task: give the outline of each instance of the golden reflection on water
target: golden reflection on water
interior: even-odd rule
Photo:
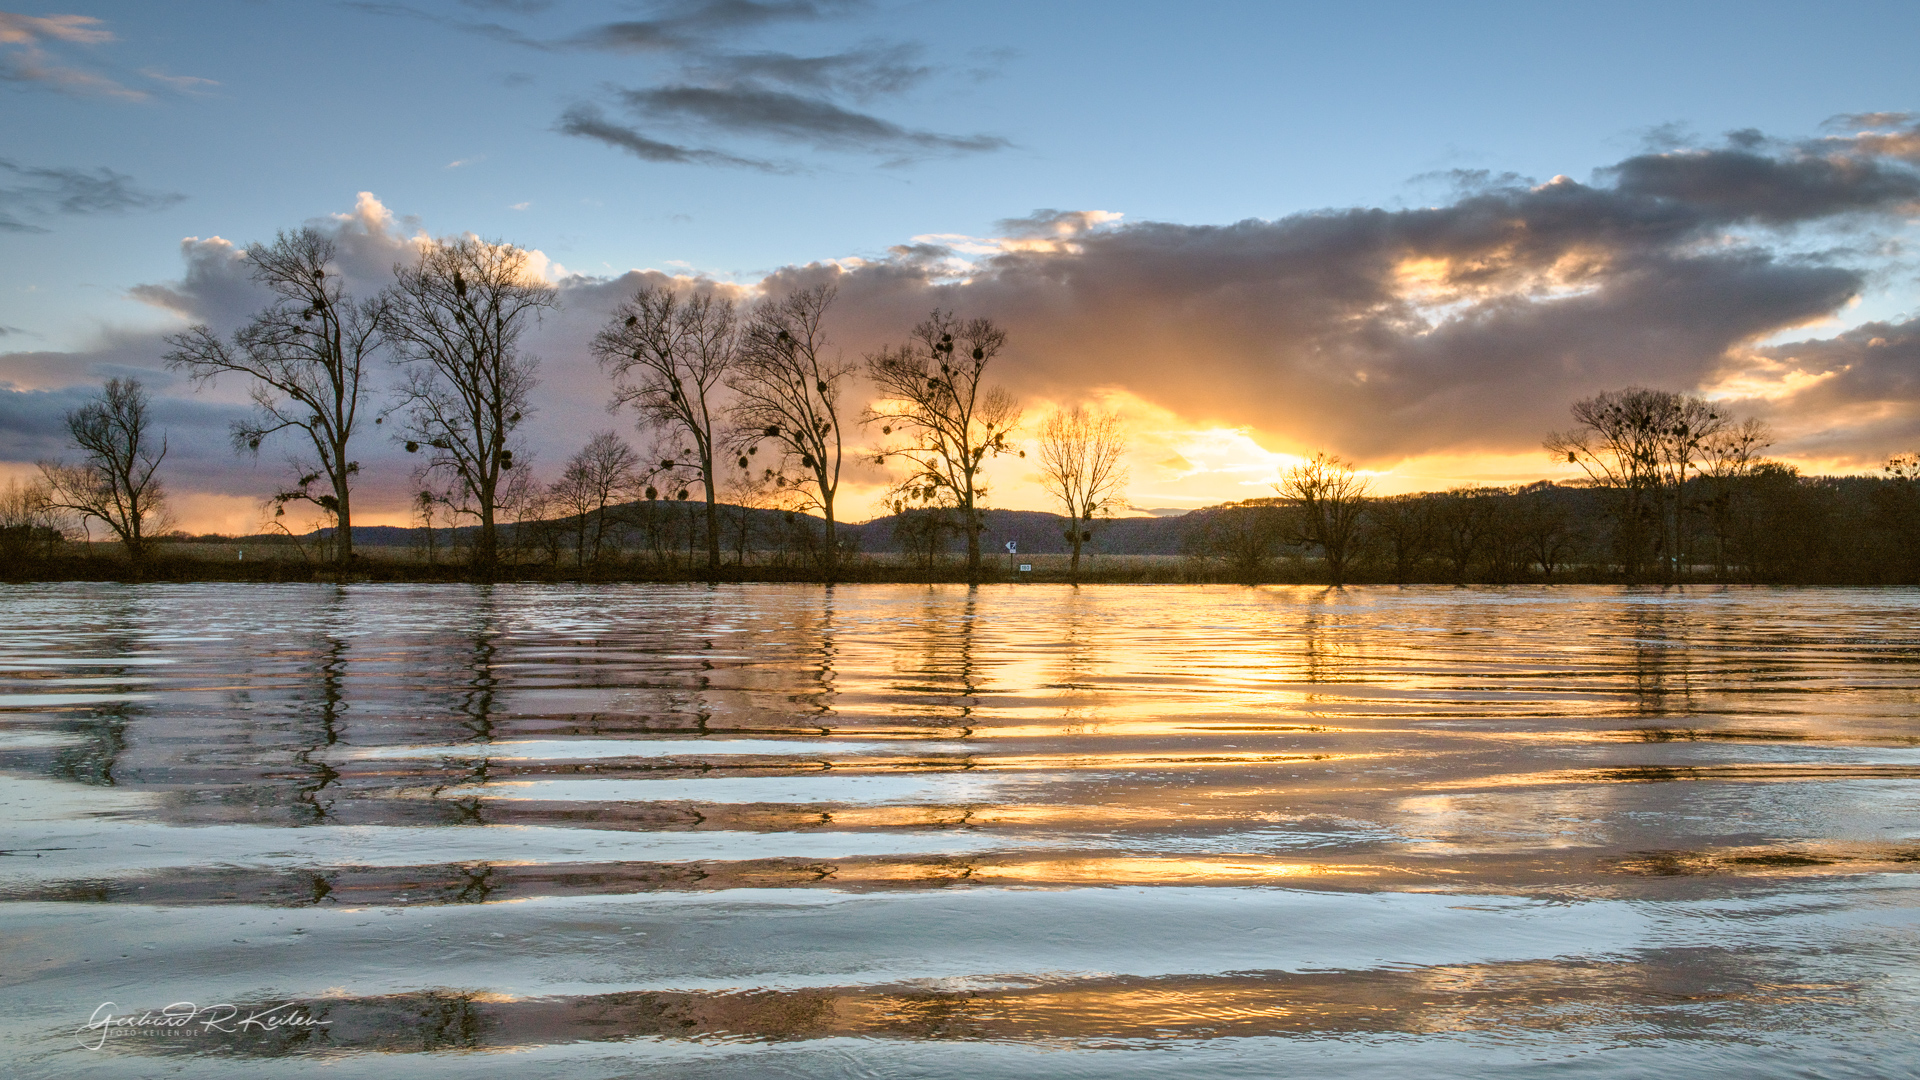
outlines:
[[[11,593],[0,608],[0,773],[46,812],[0,830],[0,849],[35,853],[0,863],[0,913],[97,904],[177,919],[153,950],[126,945],[120,984],[185,971],[234,993],[269,984],[329,1004],[332,1047],[393,1053],[615,1039],[1205,1040],[1228,1035],[1598,1031],[1607,1039],[1744,1028],[1739,1009],[1789,1029],[1843,1017],[1864,981],[1827,977],[1861,963],[1842,929],[1782,960],[1709,918],[1685,946],[1638,942],[1602,955],[1556,944],[1518,962],[1503,950],[1530,925],[1505,903],[1680,905],[1902,877],[1919,868],[1920,632],[1903,593],[1589,590],[344,587],[255,590],[75,587]],[[1206,933],[1212,916],[1100,939],[1099,904],[1143,891],[1232,895],[1280,911],[1299,897],[1449,896],[1491,921],[1459,944],[1460,962],[1400,962],[1424,944],[1436,914],[1350,923],[1352,948],[1379,947],[1336,971],[1242,969],[1240,959],[1142,960],[1141,936]],[[857,952],[871,925],[853,921],[785,950],[708,945],[633,975],[648,952],[708,921],[750,933],[783,896],[894,898],[944,927],[955,896],[1044,894],[1061,940],[1088,942],[1062,961],[980,935],[978,966],[935,976],[912,967],[946,932],[922,929]],[[315,961],[306,975],[190,943],[214,911],[501,920],[460,941],[395,937],[373,961]],[[707,906],[638,940],[638,901],[674,897]],[[858,985],[820,985],[816,952],[851,971],[891,971]],[[55,994],[96,994],[105,965],[50,982]],[[308,1053],[312,1047],[228,1041],[204,1053]],[[587,942],[568,936],[590,903],[614,912]]]

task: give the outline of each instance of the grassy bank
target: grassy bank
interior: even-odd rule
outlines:
[[[467,582],[483,580],[537,582],[818,582],[825,579],[820,569],[810,563],[765,553],[750,553],[744,562],[731,554],[717,575],[709,575],[702,563],[625,554],[585,566],[529,560],[508,560],[484,576],[465,562],[423,556],[417,549],[365,547],[347,571],[291,546],[248,544],[164,543],[137,570],[116,544],[76,544],[53,556],[12,558],[0,570],[0,581],[33,582],[77,580],[143,582]],[[1078,581],[1090,584],[1327,584],[1323,568],[1318,559],[1280,557],[1251,577],[1221,560],[1185,555],[1083,555]],[[930,563],[901,554],[854,554],[843,561],[833,578],[846,583],[961,583],[967,579],[963,557],[946,555]],[[1048,554],[1011,557],[995,553],[983,560],[982,581],[1002,583],[1065,583],[1072,580],[1069,556]],[[1574,567],[1545,580],[1538,575],[1507,582],[1421,578],[1403,584],[1574,584],[1619,583],[1621,578],[1600,568]],[[1366,573],[1350,577],[1351,584],[1396,584],[1389,579]],[[1707,567],[1686,579],[1704,584],[1715,580]]]

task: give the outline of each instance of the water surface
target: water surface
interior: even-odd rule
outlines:
[[[1193,587],[137,586],[75,584],[0,589],[0,1052],[20,1076],[658,1077],[1473,1075],[1914,1075],[1920,1010],[1920,594],[1907,590],[1346,589]],[[105,1001],[120,1015],[186,1002],[297,1010],[311,1026],[109,1033],[82,1030]]]

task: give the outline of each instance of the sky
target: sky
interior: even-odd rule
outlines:
[[[1920,194],[1919,6],[1908,4],[1036,4],[830,0],[459,0],[346,3],[208,0],[190,5],[92,3],[0,15],[0,478],[32,476],[35,462],[69,455],[60,418],[112,375],[140,377],[169,436],[166,477],[187,530],[251,532],[286,470],[284,447],[236,458],[226,430],[247,408],[242,382],[196,386],[161,364],[165,336],[201,322],[229,332],[265,301],[247,276],[244,246],[311,223],[337,237],[348,284],[371,296],[424,237],[474,235],[527,247],[562,301],[527,342],[542,364],[529,431],[537,474],[552,474],[597,429],[647,437],[606,407],[611,388],[586,346],[617,303],[647,282],[719,289],[743,302],[824,281],[840,290],[827,330],[849,358],[900,340],[935,305],[997,320],[1011,337],[989,374],[1018,395],[1030,421],[1076,402],[1119,412],[1131,435],[1129,500],[1138,508],[1189,507],[1259,496],[1298,455],[1324,450],[1353,461],[1383,493],[1566,476],[1539,447],[1579,397],[1636,384],[1703,394],[1772,426],[1772,454],[1809,472],[1862,472],[1920,445],[1920,270],[1910,252]],[[376,428],[365,439],[357,521],[404,523],[410,460]],[[1029,457],[992,465],[994,505],[1047,509]],[[842,517],[873,515],[887,477],[864,465],[850,472]]]

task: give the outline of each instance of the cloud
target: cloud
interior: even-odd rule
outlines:
[[[1772,418],[1784,434],[1779,450],[1869,463],[1920,431],[1920,341],[1914,324],[1871,327],[1826,341],[1764,350],[1759,343],[1834,319],[1869,288],[1876,266],[1843,249],[1815,256],[1774,230],[1839,228],[1863,218],[1894,226],[1912,214],[1916,171],[1869,140],[1794,142],[1741,138],[1720,147],[1631,156],[1582,183],[1563,176],[1537,184],[1490,178],[1436,207],[1402,210],[1355,207],[1224,225],[1112,224],[1102,216],[1047,210],[1004,222],[1005,240],[929,237],[878,260],[787,268],[765,283],[774,290],[830,279],[841,289],[840,339],[866,348],[896,338],[934,305],[995,317],[1013,333],[999,377],[1030,400],[1077,400],[1116,387],[1202,426],[1249,430],[1270,448],[1298,451],[1325,447],[1378,467],[1421,454],[1527,453],[1584,395],[1637,383],[1691,391],[1722,389],[1738,377],[1773,379],[1779,393],[1736,403]],[[955,253],[976,253],[970,265],[955,269]]]
[[[119,372],[139,379],[152,395],[153,432],[167,441],[161,476],[170,489],[178,493],[260,494],[277,479],[272,458],[260,463],[237,461],[229,448],[232,423],[244,419],[250,412],[243,404],[164,395],[155,391],[170,381],[151,372]],[[21,390],[0,382],[0,461],[29,462],[78,459],[64,422],[66,414],[97,397],[98,385],[70,386],[52,390]]]
[[[7,384],[0,384],[0,460],[27,462],[73,455],[66,443],[67,434],[63,418],[69,412],[81,406],[98,391],[92,387],[66,387],[55,390],[18,390]]]
[[[878,256],[786,266],[761,280],[735,283],[645,269],[603,278],[552,271],[564,305],[525,339],[542,363],[530,431],[541,476],[578,447],[579,433],[605,427],[608,386],[587,345],[618,302],[642,284],[712,290],[740,300],[821,282],[839,287],[828,331],[850,358],[896,342],[935,306],[996,319],[1012,336],[992,374],[1039,412],[1057,401],[1132,402],[1152,462],[1191,452],[1209,471],[1188,480],[1192,498],[1236,497],[1280,456],[1325,448],[1378,470],[1406,461],[1493,461],[1550,471],[1538,444],[1579,397],[1635,384],[1711,393],[1738,413],[1759,413],[1781,434],[1773,453],[1865,468],[1920,443],[1920,317],[1825,331],[1884,278],[1889,256],[1871,245],[1819,248],[1821,231],[1889,227],[1911,220],[1913,164],[1855,133],[1799,141],[1757,138],[1629,155],[1586,180],[1479,176],[1433,207],[1348,207],[1226,224],[1124,222],[1112,211],[1044,209],[1000,222],[998,237],[918,236]],[[261,303],[236,244],[213,238],[183,242],[181,278],[134,290],[180,319],[229,328]],[[117,371],[148,370],[159,398],[190,393],[158,371],[158,334],[125,334],[84,353],[9,353],[0,361],[17,391],[58,390]],[[362,296],[383,286],[422,232],[364,193],[352,211],[318,221],[340,244],[339,271]],[[379,439],[363,453],[367,513],[403,514],[409,461]],[[269,490],[278,472],[253,472],[209,451],[202,483],[235,492]],[[698,152],[607,125],[665,161]],[[223,452],[224,426],[179,429]],[[222,384],[199,401],[238,403],[239,385]],[[51,398],[22,398],[17,409],[52,410]],[[1194,439],[1207,432],[1219,446],[1203,454]]]
[[[1770,416],[1806,430],[1792,448],[1819,458],[1877,462],[1897,453],[1920,450],[1920,317],[1899,322],[1873,321],[1826,339],[1810,339],[1756,350],[1755,358],[1774,362],[1769,374],[1782,391],[1751,403]]]
[[[628,107],[642,114],[696,123],[729,133],[765,135],[827,149],[855,149],[882,152],[916,151],[955,152],[981,152],[1003,149],[1011,144],[1002,137],[986,135],[958,136],[911,130],[871,115],[847,110],[826,100],[742,85],[721,88],[671,85],[651,89],[623,91],[619,96]]]
[[[622,52],[648,52],[685,49],[723,35],[737,34],[783,21],[814,21],[842,15],[867,5],[863,3],[813,0],[786,0],[782,2],[760,2],[756,0],[693,0],[687,2],[658,5],[652,18],[604,23],[574,35],[567,43],[577,47]]]
[[[817,55],[722,47],[735,39],[779,22],[820,20],[846,14],[866,5],[795,0],[769,3],[750,0],[699,0],[656,8],[652,18],[601,24],[566,40],[569,47],[649,55],[679,66],[673,77],[659,84],[616,91],[614,98],[642,120],[693,129],[724,139],[769,139],[805,145],[816,151],[886,154],[888,165],[900,165],[931,154],[982,153],[1009,148],[1009,140],[993,134],[952,134],[912,128],[844,103],[901,95],[927,80],[935,69],[919,60],[925,48],[913,42],[869,42],[856,47]],[[693,151],[596,118],[588,126],[575,110],[563,117],[560,129],[622,147],[646,160],[763,166],[759,159],[726,150]]]
[[[995,225],[1009,236],[1019,238],[1062,238],[1080,235],[1096,228],[1116,224],[1125,215],[1106,211],[1064,211],[1052,209],[1038,209],[1023,217],[1002,219]]]
[[[764,160],[747,158],[715,150],[679,146],[648,137],[633,129],[611,122],[592,106],[576,106],[563,113],[555,129],[564,134],[590,138],[652,162],[733,166],[768,172],[790,172],[788,167]]]
[[[285,481],[284,455],[297,447],[291,440],[270,442],[257,460],[232,454],[228,432],[233,421],[247,414],[246,382],[226,375],[202,387],[164,368],[165,334],[201,321],[225,336],[271,299],[252,280],[243,245],[218,236],[181,241],[182,272],[177,279],[136,285],[128,293],[171,317],[159,328],[108,328],[86,347],[72,351],[0,351],[0,462],[24,463],[47,457],[71,456],[61,418],[110,377],[137,377],[152,392],[157,424],[169,435],[171,450],[161,473],[177,494],[262,498]],[[562,461],[578,447],[575,433],[605,428],[608,385],[583,345],[640,280],[670,282],[666,275],[631,274],[608,280],[568,276],[537,250],[532,260],[546,277],[560,279],[565,306],[527,334],[527,352],[542,359],[530,430],[534,431],[533,465],[549,458]],[[337,256],[329,268],[354,296],[370,297],[391,283],[393,266],[413,259],[425,234],[417,221],[396,215],[371,193],[361,192],[351,210],[308,220],[335,241]],[[391,423],[365,429],[355,451],[363,469],[356,502],[366,521],[406,522],[414,459],[390,441]],[[369,372],[374,406],[384,405],[396,374],[382,361]],[[251,527],[220,519],[182,521],[188,529]]]
[[[537,14],[548,10],[554,6],[554,0],[459,0],[463,5],[481,10],[501,11],[522,15]]]
[[[219,82],[211,79],[193,76],[171,75],[150,67],[140,69],[140,74],[179,93],[197,96],[205,96],[210,88],[220,86]]]
[[[133,211],[165,209],[186,199],[182,194],[147,191],[134,184],[131,177],[106,168],[87,170],[77,168],[28,166],[0,157],[0,203],[0,232],[43,232],[45,227],[23,219],[61,215],[113,214]]]
[[[764,52],[714,55],[689,64],[688,71],[706,81],[725,83],[761,80],[818,92],[845,93],[864,100],[880,95],[902,93],[932,75],[932,67],[915,62],[924,49],[915,43],[877,43],[849,51],[819,56],[802,56],[781,52]]]
[[[1898,164],[1881,161],[1884,150],[1861,151],[1868,145],[1858,139],[1824,140],[1815,146],[1774,154],[1746,147],[1647,154],[1628,159],[1610,169],[1618,191],[1627,195],[1669,200],[1694,208],[1716,211],[1716,221],[1752,221],[1772,225],[1784,225],[1857,211],[1878,212],[1920,199],[1920,176]]]
[[[102,28],[102,21],[94,17],[79,15],[56,15],[40,17],[4,12],[0,12],[0,44],[13,45],[29,45],[44,40],[55,40],[84,44],[98,44],[114,40],[114,35]]]
[[[105,97],[131,101],[146,100],[148,93],[125,86],[108,77],[56,60],[43,46],[50,43],[89,46],[110,42],[116,39],[98,18],[81,15],[34,16],[0,11],[0,46],[7,50],[0,54],[0,80],[40,85],[79,96]]]
[[[549,43],[499,23],[477,22],[452,18],[404,4],[366,0],[348,0],[340,6],[372,15],[419,20],[504,43],[545,52],[553,47]],[[475,6],[515,13],[526,13],[510,5],[484,4]]]
[[[914,42],[874,42],[812,57],[778,50],[738,50],[732,43],[777,24],[828,20],[867,8],[863,0],[687,0],[652,5],[646,17],[595,24],[563,38],[539,38],[499,24],[465,21],[403,4],[360,1],[346,5],[371,14],[418,19],[541,51],[584,50],[637,55],[678,70],[673,78],[660,84],[615,92],[615,98],[643,120],[694,128],[725,138],[767,138],[806,145],[816,150],[880,153],[894,166],[932,154],[992,152],[1012,145],[1005,137],[988,134],[957,135],[911,128],[841,103],[840,96],[860,101],[904,93],[929,78],[935,69],[918,61],[924,47]],[[567,107],[555,123],[556,132],[596,140],[650,162],[744,168],[773,172],[795,172],[795,167],[724,147],[684,145],[609,119],[590,102]],[[527,15],[547,7],[514,0],[463,0],[473,7]]]

